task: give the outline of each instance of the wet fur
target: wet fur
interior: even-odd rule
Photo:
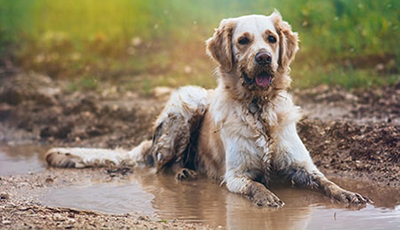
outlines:
[[[229,191],[243,195],[259,206],[281,207],[284,203],[266,187],[272,179],[290,183],[295,186],[319,190],[330,197],[346,203],[366,203],[369,199],[358,194],[344,190],[327,179],[315,166],[307,150],[297,134],[296,123],[301,117],[300,109],[293,104],[291,96],[287,91],[290,86],[290,65],[298,49],[298,34],[292,32],[289,24],[283,20],[280,14],[275,11],[271,16],[253,15],[223,20],[213,36],[206,43],[207,52],[212,59],[217,62],[218,87],[214,90],[205,90],[195,86],[182,87],[173,93],[170,100],[156,122],[153,140],[146,142],[126,153],[121,153],[119,158],[106,161],[108,151],[89,158],[82,150],[67,149],[52,149],[46,154],[49,165],[65,167],[102,165],[111,162],[117,165],[121,162],[154,166],[157,172],[174,171],[178,180],[195,178],[199,172],[226,185]],[[270,52],[273,61],[268,65],[255,64],[255,56],[259,51]],[[261,74],[266,74],[271,77],[271,83],[267,88],[256,84],[256,78]],[[245,45],[237,43],[244,35],[251,41]],[[268,42],[269,35],[276,37],[276,43]],[[74,163],[68,162],[69,157]]]

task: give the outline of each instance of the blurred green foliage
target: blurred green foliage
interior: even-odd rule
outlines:
[[[322,1],[300,0],[257,0],[253,1],[235,0],[204,0],[200,1],[178,0],[165,1],[161,0],[103,0],[0,0],[0,56],[11,55],[14,61],[25,69],[43,72],[53,77],[111,80],[124,80],[128,88],[133,89],[150,88],[155,85],[177,86],[187,84],[197,84],[208,87],[213,87],[215,83],[212,73],[213,64],[205,55],[204,42],[213,32],[222,18],[233,17],[248,14],[270,14],[275,7],[300,35],[301,48],[293,65],[292,76],[296,85],[306,87],[322,83],[343,85],[349,88],[377,84],[392,84],[399,81],[400,42],[400,0],[326,0]]]

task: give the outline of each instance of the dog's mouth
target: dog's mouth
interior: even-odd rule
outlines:
[[[271,75],[268,73],[264,71],[262,72],[256,76],[255,81],[256,79],[256,84],[259,86],[263,87],[267,87],[271,85],[273,80],[272,75]]]
[[[253,79],[249,77],[248,76],[244,71],[242,74],[244,79],[246,83],[246,84],[251,85],[255,83],[257,85],[261,87],[266,88],[270,86],[273,82],[273,75],[270,73],[266,71],[262,71],[254,78]]]

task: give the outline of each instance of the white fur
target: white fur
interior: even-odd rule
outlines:
[[[101,166],[110,165],[110,163],[117,165],[123,162],[129,160],[128,151],[120,149],[116,149],[112,150],[108,149],[86,148],[51,148],[47,153],[47,155],[51,153],[63,154],[64,155],[71,156],[76,163],[75,167],[78,168],[90,166]]]
[[[91,167],[95,166],[97,167],[115,165],[120,165],[122,164],[135,166],[144,165],[145,161],[143,157],[143,152],[147,151],[151,146],[151,141],[144,141],[138,146],[129,151],[121,149],[111,149],[89,148],[53,148],[49,150],[46,154],[46,156],[53,154],[57,154],[65,156],[68,156],[69,160],[75,162],[75,168]],[[56,166],[60,166],[59,165],[52,163]]]
[[[203,88],[196,86],[186,86],[178,89],[174,91],[171,95],[170,99],[167,103],[156,122],[156,126],[160,125],[161,122],[167,119],[169,115],[174,114],[178,114],[184,117],[187,122],[192,118],[195,112],[199,112],[200,114],[204,114],[207,104],[206,98],[207,96],[207,91]]]
[[[280,162],[286,166],[297,164],[304,167],[307,171],[320,174],[320,173],[313,163],[309,153],[297,134],[296,123],[301,117],[300,107],[294,105],[292,99],[291,95],[284,91],[279,94],[274,101],[262,108],[263,110],[262,117],[270,127],[271,133],[271,137],[274,141],[274,145],[270,147],[268,137],[262,132],[263,124],[258,120],[244,107],[238,102],[231,100],[226,96],[221,87],[218,87],[210,104],[210,111],[213,115],[214,121],[220,132],[221,138],[225,148],[226,170],[224,177],[228,189],[233,192],[240,193],[248,186],[249,179],[254,179],[255,175],[250,172],[264,171],[270,160]],[[272,150],[276,150],[274,156],[271,155]],[[278,121],[278,117],[285,118]]]

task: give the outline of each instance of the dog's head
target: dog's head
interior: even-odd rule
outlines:
[[[231,86],[244,88],[249,91],[255,91],[268,92],[270,88],[286,88],[290,86],[290,77],[287,75],[290,70],[289,65],[294,58],[295,54],[298,49],[298,38],[297,33],[293,33],[289,24],[282,20],[280,13],[276,11],[269,16],[253,15],[222,20],[219,27],[211,38],[206,41],[207,52],[219,65],[219,70],[222,76],[222,81]]]

